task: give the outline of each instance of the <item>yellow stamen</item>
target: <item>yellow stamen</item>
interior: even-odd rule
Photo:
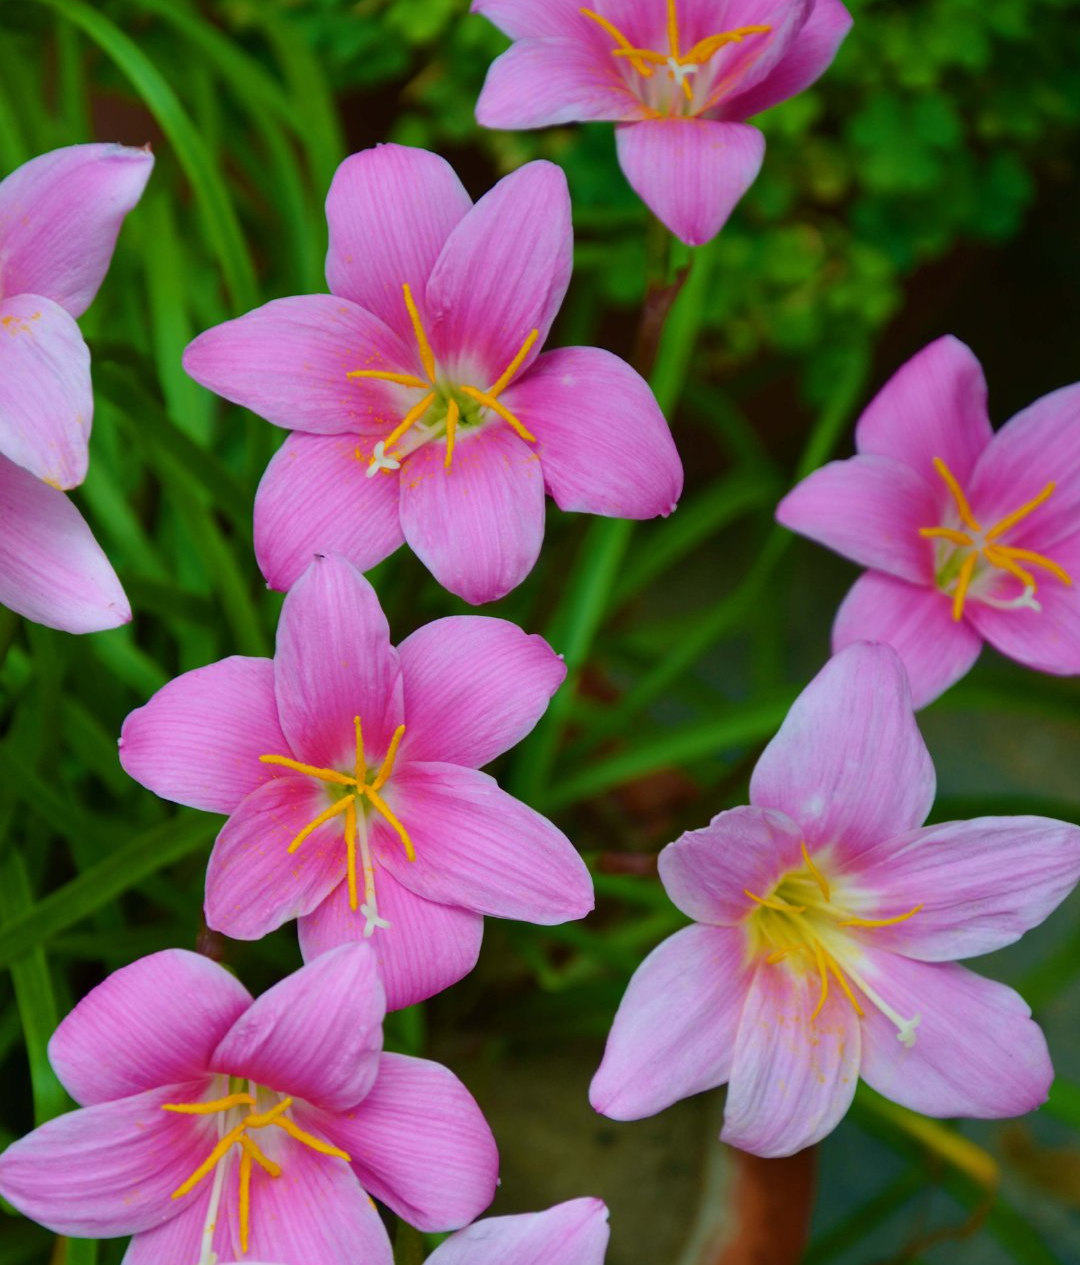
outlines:
[[[539,336],[539,329],[533,329],[527,337],[519,350],[505,371],[486,393],[491,398],[497,398],[509,384],[523,363]]]
[[[967,556],[961,566],[957,581],[953,605],[953,620],[958,622],[962,619],[965,598],[972,578],[977,560],[978,554],[974,552]]]
[[[224,1098],[212,1101],[196,1103],[163,1104],[162,1109],[166,1111],[182,1114],[214,1114],[236,1106],[244,1105],[255,1106],[255,1100],[251,1095],[244,1093],[237,1093]]]
[[[461,386],[460,390],[471,398],[493,411],[511,426],[521,438],[530,443],[536,443],[536,437],[508,410],[497,400],[490,395],[470,386]]]
[[[810,1017],[812,1023],[821,1012],[828,998],[828,972],[824,952],[816,939],[813,946],[820,977],[820,993],[818,1002]]]
[[[766,962],[770,964],[774,964],[782,960],[794,952],[802,950],[805,946],[797,945],[793,945],[778,950],[767,956]]]
[[[379,794],[371,787],[366,787],[366,793],[373,805],[377,809],[399,836],[405,850],[407,859],[411,862],[416,860],[415,849],[407,832],[402,824]]]
[[[926,538],[942,538],[962,546],[972,547],[975,543],[968,534],[954,529],[942,527],[934,527],[932,528],[919,528],[919,534]]]
[[[289,854],[295,853],[307,838],[317,829],[335,816],[343,812],[348,813],[351,806],[355,812],[355,796],[349,795],[338,800],[326,809],[304,827],[294,838],[289,845],[287,850]]]
[[[177,1199],[187,1194],[205,1177],[215,1168],[217,1164],[227,1153],[231,1147],[243,1134],[247,1124],[241,1124],[222,1137],[206,1159],[185,1182],[172,1193],[171,1199]]]
[[[987,542],[992,542],[999,536],[1027,516],[1048,499],[1054,491],[1056,486],[1054,482],[1050,482],[1037,496],[1001,520],[987,532],[986,537]]]
[[[358,787],[362,786],[366,777],[366,763],[361,719],[359,715],[354,717],[355,741],[355,763],[354,767],[355,781]]]
[[[405,732],[405,725],[403,724],[397,727],[393,735],[385,758],[376,777],[367,789],[377,791],[384,785],[391,775],[395,759],[400,743]]]
[[[667,7],[668,14],[667,23],[668,36],[671,53],[671,57],[677,61],[679,60],[679,36],[676,0],[668,0]]]
[[[266,1157],[257,1145],[245,1133],[240,1139],[240,1143],[243,1149],[250,1155],[251,1159],[257,1163],[273,1178],[280,1177],[282,1170],[280,1166]]]
[[[864,1017],[865,1012],[852,992],[850,987],[842,972],[830,955],[825,954],[826,961],[832,973],[859,1017]]]
[[[680,60],[684,63],[702,63],[707,61],[721,48],[730,43],[740,43],[748,35],[769,33],[773,27],[769,25],[751,25],[712,35],[700,41]]]
[[[744,888],[744,894],[754,901],[763,906],[786,913],[801,913],[805,912],[806,907],[792,905],[782,901],[768,898],[762,898]]]
[[[933,465],[951,492],[961,519],[974,533],[981,533],[982,529],[980,524],[975,517],[957,480],[943,460],[938,457],[933,457]]]
[[[840,922],[839,925],[843,927],[854,926],[870,928],[879,928],[899,924],[913,917],[924,907],[922,902],[904,914],[882,919],[866,919],[859,917],[854,917]]]
[[[997,553],[1015,559],[1022,559],[1033,565],[1047,570],[1067,586],[1071,586],[1073,582],[1071,576],[1064,569],[1047,557],[1025,549],[994,544],[991,548]]]
[[[983,551],[984,555],[991,564],[1011,574],[1027,587],[1034,591],[1036,587],[1035,577],[1002,551],[1000,547],[989,545]]]
[[[827,881],[811,859],[805,841],[802,841],[801,846],[802,854],[806,865],[812,876],[818,885],[826,902],[830,902],[830,888]]]
[[[265,1113],[249,1115],[244,1122],[244,1127],[261,1129],[277,1122],[278,1118],[293,1105],[292,1097],[285,1097],[272,1108]]]
[[[287,757],[276,755],[260,755],[260,762],[282,767],[335,784],[350,786],[355,784],[352,778],[335,770],[323,768],[302,763]]]
[[[436,398],[436,392],[430,392],[424,397],[411,409],[406,414],[402,421],[390,434],[384,441],[384,452],[400,439],[416,422],[420,420],[434,402]]]
[[[343,1150],[319,1139],[311,1134],[301,1129],[288,1118],[274,1120],[275,1125],[285,1131],[288,1135],[312,1149],[324,1155],[340,1158],[348,1162],[351,1161],[351,1156]]]
[[[385,381],[413,388],[426,389],[430,383],[413,375],[387,371],[356,370],[348,372],[346,376],[351,379],[373,379]]]
[[[435,359],[409,285],[406,282],[403,286],[404,297],[416,339],[422,363],[428,376],[429,383],[434,384],[436,363]]]
[[[619,58],[638,59],[659,66],[666,66],[671,58],[660,53],[647,49],[631,47],[612,50],[612,56]]]
[[[243,1147],[240,1162],[238,1208],[240,1245],[242,1255],[248,1252],[249,1237],[250,1209],[250,1188],[252,1169],[252,1156],[247,1148]]]
[[[582,8],[578,11],[584,16],[595,22],[613,38],[621,49],[633,52],[633,46],[624,34],[607,19],[589,8]],[[650,77],[653,72],[646,64],[637,59],[632,59],[632,63],[636,71],[644,77]]]
[[[446,449],[444,461],[445,468],[449,469],[451,466],[456,436],[456,430],[460,412],[460,407],[456,399],[451,399],[448,407],[446,421]]]
[[[357,820],[356,803],[353,797],[348,798],[345,819],[345,839],[347,859],[347,880],[349,904],[351,911],[356,912],[359,907],[357,884],[356,859],[356,840]]]

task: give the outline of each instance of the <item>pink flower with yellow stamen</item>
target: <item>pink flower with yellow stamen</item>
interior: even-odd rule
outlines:
[[[1080,385],[1069,386],[1037,400],[994,434],[987,416],[985,379],[973,352],[957,340],[946,336],[929,345],[898,370],[867,408],[856,427],[856,457],[831,463],[810,475],[778,505],[778,521],[871,569],[855,583],[836,616],[833,651],[863,639],[891,644],[905,662],[917,708],[931,702],[972,668],[984,641],[1027,666],[1058,675],[1080,674],[1080,596],[1073,580],[1080,576]]]
[[[392,1249],[371,1195],[420,1229],[443,1231],[466,1225],[486,1207],[495,1192],[498,1158],[491,1132],[470,1093],[446,1068],[425,1060],[382,1053],[383,992],[369,947],[345,945],[285,979],[255,1001],[231,974],[206,958],[177,949],[154,954],[116,972],[90,993],[60,1025],[49,1044],[49,1058],[63,1085],[83,1108],[44,1125],[0,1154],[0,1193],[21,1212],[58,1233],[87,1239],[133,1235],[123,1265],[210,1265],[223,1260],[265,1260],[287,1265],[391,1265]]]
[[[338,552],[366,571],[406,541],[443,586],[473,604],[496,600],[522,581],[537,560],[544,533],[545,489],[562,509],[631,519],[670,514],[682,490],[682,469],[669,429],[647,383],[618,357],[600,349],[572,347],[540,354],[566,291],[572,266],[570,202],[564,174],[549,162],[532,162],[501,181],[474,205],[448,163],[427,151],[387,144],[352,156],[337,171],[326,203],[330,234],[326,276],[332,293],[276,301],[199,336],[185,352],[185,368],[198,382],[292,432],[269,466],[255,498],[255,543],[258,562],[272,587],[287,590],[318,553]]]
[[[659,873],[671,900],[695,922],[660,945],[637,969],[619,1009],[590,1096],[596,1110],[621,1121],[650,1116],[681,1098],[728,1083],[723,1139],[762,1156],[788,1155],[827,1136],[845,1114],[860,1076],[881,1094],[927,1116],[997,1118],[1024,1114],[1044,1101],[1052,1076],[1046,1042],[1017,993],[955,963],[1009,945],[1046,918],[1080,881],[1080,827],[1036,816],[986,818],[922,826],[934,800],[935,772],[915,722],[906,674],[890,647],[860,642],[834,657],[797,700],[750,778],[750,806],[727,811],[663,849]]]
[[[132,777],[166,799],[230,815],[211,854],[206,881],[206,917],[210,926],[240,940],[257,938],[298,917],[301,947],[307,960],[346,941],[367,938],[375,949],[391,1009],[410,1005],[448,987],[473,969],[479,952],[484,914],[550,924],[583,917],[593,906],[592,881],[581,858],[561,831],[477,770],[526,736],[565,677],[565,667],[544,640],[502,620],[476,616],[450,617],[421,627],[395,649],[377,598],[369,583],[343,558],[333,556],[315,561],[284,599],[274,660],[234,657],[178,677],[125,720],[120,761]]]
[[[576,0],[473,0],[472,11],[484,15],[516,42],[492,64],[476,109],[479,123],[497,129],[537,128],[575,121],[614,120],[620,165],[635,192],[673,233],[692,246],[714,238],[757,175],[764,157],[765,138],[744,120],[806,89],[825,72],[852,23],[840,0],[596,0],[591,8]]]

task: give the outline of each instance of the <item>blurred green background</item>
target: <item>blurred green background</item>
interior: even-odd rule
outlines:
[[[527,1210],[587,1192],[606,1197],[614,1213],[610,1265],[712,1265],[743,1209],[733,1158],[716,1141],[723,1095],[708,1095],[634,1126],[594,1117],[584,1094],[626,979],[648,949],[681,924],[655,879],[655,853],[680,832],[745,799],[748,770],[799,688],[826,658],[831,617],[855,570],[772,526],[774,504],[796,475],[851,449],[851,424],[874,389],[917,348],[946,331],[968,340],[987,367],[994,421],[1078,376],[1080,3],[1072,0],[850,0],[857,23],[834,67],[816,88],[760,119],[770,141],[763,174],[718,240],[693,253],[691,275],[673,311],[652,379],[686,462],[687,493],[672,519],[630,527],[549,512],[546,549],[534,574],[494,611],[548,636],[573,673],[538,732],[492,771],[571,834],[597,875],[598,912],[583,925],[539,929],[490,921],[478,971],[426,1007],[390,1019],[392,1044],[449,1061],[488,1110],[504,1156],[498,1211]],[[595,343],[629,356],[648,279],[657,275],[656,232],[620,175],[608,125],[508,134],[481,132],[472,111],[487,66],[506,41],[459,0],[0,0],[0,174],[43,150],[91,139],[153,144],[158,164],[143,202],[126,224],[108,281],[82,324],[93,352],[97,409],[89,480],[75,495],[121,575],[137,615],[129,629],[75,640],[0,614],[0,1145],[68,1106],[43,1054],[56,1020],[108,971],[158,947],[199,945],[260,989],[300,962],[290,927],[256,946],[224,942],[200,925],[202,875],[218,819],[173,809],[125,778],[114,753],[121,719],[176,673],[234,653],[269,653],[280,598],[266,591],[251,555],[254,486],[282,434],[186,380],[179,355],[195,333],[276,296],[323,290],[323,196],[344,154],[387,139],[439,149],[477,195],[519,163],[542,155],[565,166],[574,199],[577,271],[552,344]],[[1074,897],[1044,928],[983,966],[1022,988],[1046,1027],[1060,1076],[1049,1106],[1019,1123],[930,1127],[867,1096],[821,1149],[808,1263],[1042,1264],[1080,1260],[1080,900]],[[971,676],[923,717],[939,773],[938,819],[989,812],[1039,812],[1080,822],[1080,685],[1025,673],[987,653]],[[397,637],[459,605],[404,551],[373,575]],[[66,1243],[0,1212],[0,1265],[112,1265],[123,1244]]]

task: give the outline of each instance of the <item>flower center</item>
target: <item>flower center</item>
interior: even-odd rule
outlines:
[[[1067,572],[1050,558],[1029,550],[1001,544],[999,538],[1048,500],[1055,490],[1055,482],[1050,482],[1039,494],[986,530],[975,516],[958,481],[941,458],[935,457],[932,462],[950,492],[962,527],[942,526],[920,528],[920,535],[936,541],[935,583],[940,590],[953,595],[953,619],[958,621],[963,617],[964,604],[982,562],[1019,580],[1025,586],[1018,597],[1005,601],[980,593],[979,600],[1002,609],[1028,608],[1040,612],[1041,604],[1034,598],[1038,585],[1030,567],[1045,569],[1068,587],[1073,581]]]
[[[812,1022],[821,1013],[829,997],[830,979],[835,982],[860,1018],[866,1014],[856,990],[896,1026],[898,1040],[908,1048],[913,1047],[920,1014],[905,1019],[880,996],[858,970],[858,943],[848,928],[876,929],[905,922],[922,910],[922,903],[899,915],[876,919],[853,916],[833,903],[834,889],[812,859],[804,841],[801,847],[805,866],[784,876],[768,896],[763,897],[744,889],[744,893],[754,904],[747,917],[752,954],[765,953],[769,965],[787,960],[793,966],[801,962],[817,972],[820,986],[818,1000],[810,1017]]]
[[[747,36],[768,33],[772,28],[768,25],[753,25],[711,35],[699,41],[685,53],[681,52],[676,0],[667,0],[667,30],[669,49],[667,53],[634,46],[624,33],[607,18],[588,8],[579,9],[581,14],[601,27],[617,44],[610,52],[621,63],[628,63],[641,80],[653,80],[656,67],[666,69],[666,82],[674,85],[675,90],[657,91],[656,86],[638,82],[634,86],[654,117],[677,114],[698,115],[716,106],[729,85],[725,82],[703,86],[698,102],[691,78],[704,69],[719,50],[727,45],[741,43]]]
[[[377,772],[368,767],[365,756],[361,720],[358,715],[355,719],[355,764],[351,773],[309,765],[281,755],[267,754],[259,757],[261,762],[289,769],[314,778],[326,784],[334,797],[333,802],[298,833],[288,847],[288,854],[295,853],[306,839],[319,827],[336,816],[344,814],[344,835],[347,857],[347,878],[350,909],[365,916],[364,937],[369,938],[376,928],[388,928],[390,924],[378,914],[375,887],[375,871],[370,849],[365,798],[399,836],[409,861],[415,861],[415,849],[406,830],[380,793],[391,774],[398,749],[405,730],[405,724],[397,726],[385,757]],[[357,865],[358,842],[364,881],[364,903],[359,903]]]
[[[167,1112],[196,1116],[219,1115],[219,1140],[205,1160],[172,1195],[173,1200],[183,1198],[213,1172],[215,1180],[204,1236],[203,1259],[213,1259],[212,1244],[224,1173],[221,1162],[235,1145],[240,1147],[238,1204],[241,1253],[248,1251],[251,1205],[251,1182],[253,1166],[257,1165],[272,1178],[280,1177],[282,1170],[279,1164],[268,1158],[250,1134],[272,1127],[283,1131],[296,1141],[320,1154],[349,1161],[351,1157],[344,1151],[302,1130],[287,1114],[294,1100],[242,1080],[238,1084],[247,1084],[247,1092],[235,1092],[214,1101],[164,1104],[162,1109]],[[255,1110],[261,1104],[265,1110]]]
[[[435,358],[410,288],[406,282],[403,292],[426,377],[381,370],[353,370],[346,377],[382,380],[422,392],[422,396],[406,413],[399,425],[383,440],[376,444],[367,471],[367,477],[373,477],[381,470],[391,471],[399,468],[403,458],[421,444],[446,435],[445,468],[450,469],[458,430],[478,429],[491,411],[528,443],[536,443],[536,438],[498,398],[513,379],[539,336],[539,329],[533,329],[501,376],[486,391],[469,384],[454,383],[439,377]],[[403,445],[400,451],[387,452],[398,444]]]

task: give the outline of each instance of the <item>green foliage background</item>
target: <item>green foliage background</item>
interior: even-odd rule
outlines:
[[[612,1265],[666,1259],[702,1209],[698,1157],[714,1154],[717,1096],[685,1105],[674,1124],[603,1130],[583,1105],[545,1099],[564,1147],[533,1163],[541,1122],[499,1131],[526,1078],[565,1067],[580,1099],[627,976],[653,944],[681,924],[655,880],[654,854],[670,837],[743,800],[749,768],[799,688],[826,657],[829,619],[853,570],[772,526],[772,508],[793,477],[850,448],[850,425],[872,390],[916,347],[948,329],[970,339],[987,364],[997,418],[1075,377],[1080,8],[1076,0],[852,0],[857,24],[831,73],[813,90],[762,118],[770,145],[763,174],[718,240],[693,253],[691,277],[673,311],[652,378],[687,464],[687,495],[671,520],[634,526],[548,513],[548,540],[538,570],[496,610],[549,638],[570,664],[572,678],[535,734],[495,770],[507,787],[558,820],[587,856],[596,876],[600,908],[586,924],[546,929],[491,923],[477,974],[427,1007],[391,1019],[392,1043],[449,1059],[491,1110],[504,1155],[503,1211],[537,1207],[591,1190],[613,1206]],[[0,1145],[68,1106],[44,1056],[56,1020],[106,972],[158,947],[200,945],[260,988],[299,963],[291,929],[255,946],[222,942],[199,923],[203,869],[218,820],[166,806],[124,776],[114,753],[121,719],[175,674],[232,653],[268,654],[281,598],[264,590],[251,551],[251,497],[280,433],[198,388],[180,370],[181,349],[197,332],[276,296],[323,290],[324,190],[344,154],[388,138],[441,150],[477,195],[501,174],[538,155],[564,165],[575,201],[575,281],[552,341],[598,343],[629,356],[646,284],[665,272],[664,244],[618,173],[609,126],[508,134],[481,132],[472,111],[487,66],[506,41],[455,0],[0,0],[0,174],[41,151],[89,139],[153,142],[158,165],[141,207],[128,219],[106,287],[82,324],[93,352],[97,406],[90,478],[76,496],[121,575],[137,615],[130,629],[75,640],[0,613]],[[823,1151],[810,1263],[910,1260],[1033,1265],[1080,1258],[1080,1059],[1080,906],[1074,898],[1048,927],[985,969],[1022,986],[1048,1031],[1061,1076],[1048,1107],[1013,1126],[930,1126],[867,1095]],[[993,811],[1047,813],[1079,822],[1080,692],[1075,684],[1027,674],[991,657],[924,717],[942,780],[937,819]],[[404,552],[373,576],[397,636],[459,606]],[[0,1215],[0,1265],[117,1263],[123,1246],[61,1242],[14,1216]],[[615,1156],[578,1179],[572,1161],[588,1133]],[[655,1179],[643,1191],[643,1146]]]

